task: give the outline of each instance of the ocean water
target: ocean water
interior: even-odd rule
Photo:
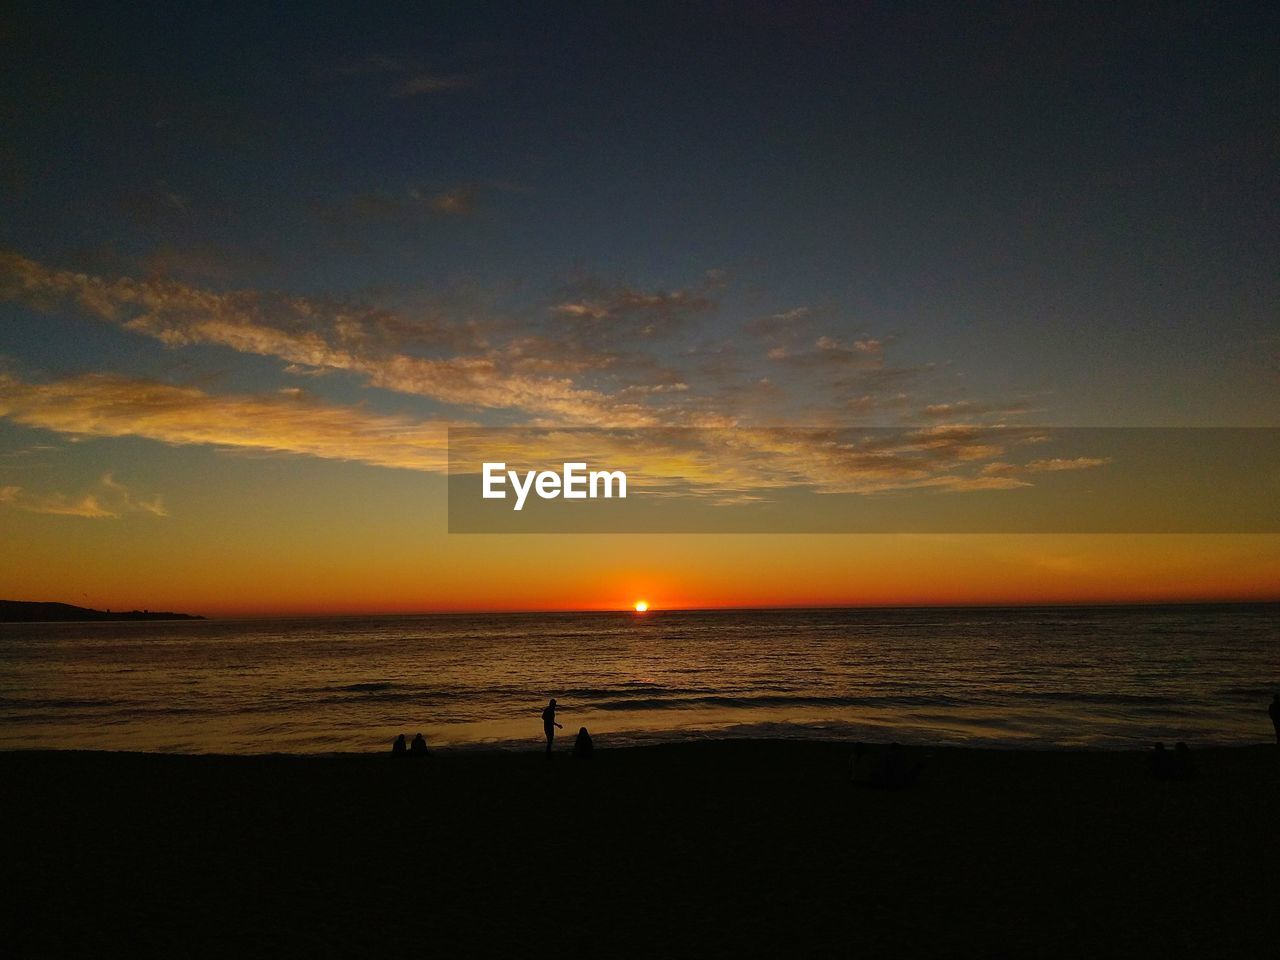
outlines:
[[[689,738],[758,736],[861,739],[1002,746],[1137,746],[1160,740],[1220,745],[1271,740],[1267,706],[1280,681],[1280,605],[1080,608],[816,610],[489,615],[133,623],[0,625],[0,748],[79,748],[178,752],[307,753],[386,750],[395,734],[423,732],[433,746],[536,749],[542,739],[540,711],[552,695],[560,701],[565,736],[586,725],[601,746]]]

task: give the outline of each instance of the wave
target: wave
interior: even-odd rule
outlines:
[[[1010,695],[1015,699],[1037,699],[1094,704],[1132,705],[1137,706],[1177,705],[1182,706],[1197,704],[1203,702],[1197,698],[1154,694],[1120,693],[1115,694],[1068,691],[1031,691]]]
[[[904,697],[874,696],[782,695],[772,694],[750,695],[715,695],[666,698],[626,698],[594,702],[591,707],[603,710],[646,710],[679,709],[693,707],[713,707],[746,708],[807,706],[824,707],[887,706],[942,706],[966,704],[971,702],[950,697],[908,696]]]
[[[0,697],[0,710],[29,709],[61,709],[65,710],[104,707],[128,707],[131,703],[108,699],[72,698],[51,699],[39,698],[16,698]]]

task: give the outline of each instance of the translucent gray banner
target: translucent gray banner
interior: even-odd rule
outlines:
[[[449,531],[458,533],[1280,533],[1280,430],[1272,428],[1058,428],[948,426],[911,428],[609,429],[569,428],[454,428],[449,431]]]

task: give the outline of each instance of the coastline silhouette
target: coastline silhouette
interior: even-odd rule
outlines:
[[[557,708],[557,700],[552,698],[542,713],[542,717],[546,742],[546,757],[551,757],[556,728],[563,729],[562,725],[555,720]]]

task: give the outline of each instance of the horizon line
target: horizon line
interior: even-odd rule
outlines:
[[[993,601],[922,603],[820,603],[700,606],[651,606],[645,613],[638,613],[629,606],[571,608],[474,608],[368,611],[195,614],[184,611],[167,611],[202,617],[206,620],[295,619],[327,619],[385,617],[482,616],[604,614],[627,614],[639,618],[668,613],[708,613],[866,610],[1055,609],[1202,606],[1263,606],[1280,604],[1280,595],[1270,598],[1229,599],[1217,598],[1179,599],[1090,600],[1074,601],[1054,600],[997,602]]]

